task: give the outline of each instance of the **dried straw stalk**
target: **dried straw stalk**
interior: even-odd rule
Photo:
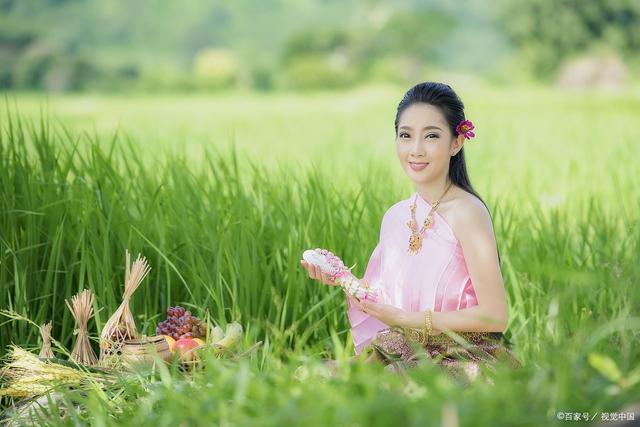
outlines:
[[[51,346],[51,337],[52,323],[50,320],[49,322],[40,326],[40,331],[42,339],[42,346],[38,357],[48,359],[54,357]]]
[[[138,256],[135,262],[131,265],[129,253],[127,249],[126,254],[126,263],[123,301],[116,311],[105,324],[101,334],[101,346],[100,359],[117,352],[125,340],[133,339],[137,339],[137,332],[135,322],[129,308],[129,302],[131,297],[150,270],[145,257]]]
[[[17,346],[12,346],[9,351],[7,364],[0,371],[0,377],[3,381],[0,391],[0,397],[6,396],[15,397],[29,397],[43,394],[58,386],[64,385],[87,388],[106,383],[112,379],[112,375],[105,372],[95,372],[68,366],[53,361],[57,359],[45,360],[40,359],[35,355]]]
[[[66,299],[65,302],[71,311],[76,322],[76,329],[77,337],[74,349],[71,354],[71,359],[81,364],[88,365],[93,365],[97,364],[97,358],[95,353],[90,344],[87,328],[88,322],[93,314],[93,308],[94,296],[90,290],[86,289],[78,294],[73,296],[71,306]]]

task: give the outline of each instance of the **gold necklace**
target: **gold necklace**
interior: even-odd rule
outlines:
[[[426,229],[430,228],[433,223],[433,213],[437,208],[443,198],[454,182],[450,182],[447,188],[442,195],[433,205],[429,213],[425,219],[423,225],[419,231],[417,229],[417,223],[415,213],[418,194],[417,193],[411,208],[411,220],[407,222],[407,225],[411,231],[411,235],[409,238],[409,244],[408,253],[412,255],[418,253],[422,246],[423,238],[423,234]]]

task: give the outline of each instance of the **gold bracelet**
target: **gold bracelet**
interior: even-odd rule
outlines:
[[[428,308],[425,315],[425,326],[424,330],[425,336],[425,340],[428,340],[428,336],[431,335],[433,330],[432,325],[432,311]]]

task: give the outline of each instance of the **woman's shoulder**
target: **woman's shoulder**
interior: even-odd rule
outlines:
[[[475,195],[463,189],[459,188],[455,198],[450,200],[447,206],[443,206],[443,213],[446,217],[455,235],[458,236],[465,234],[467,230],[472,230],[480,227],[484,229],[492,229],[493,226],[490,214],[484,203]]]
[[[406,211],[407,213],[410,205],[410,197],[398,201],[389,207],[385,212],[382,219],[383,225],[387,221],[393,217],[396,217]]]
[[[395,203],[389,207],[385,213],[385,215],[390,214],[392,214],[409,206],[410,202],[410,198],[406,198],[401,200],[400,200]]]
[[[481,211],[488,213],[488,210],[480,198],[473,194],[461,188],[458,188],[455,197],[449,201],[450,206],[446,207],[453,212],[458,213],[472,212],[471,213],[477,214]]]

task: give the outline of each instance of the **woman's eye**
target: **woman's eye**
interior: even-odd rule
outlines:
[[[437,134],[429,134],[424,138],[439,138],[439,135]],[[399,138],[402,138],[409,137],[408,133],[402,132],[399,134]]]

